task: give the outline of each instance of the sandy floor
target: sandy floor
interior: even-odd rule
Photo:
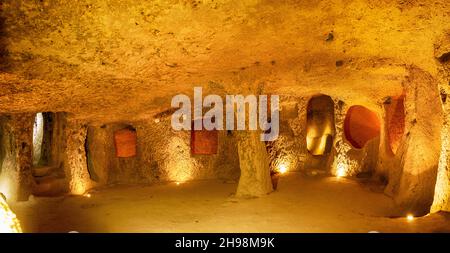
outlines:
[[[23,203],[13,203],[11,207],[20,219],[25,232],[66,232],[70,231],[89,232],[364,232],[374,231],[385,232],[450,232],[450,214],[440,213],[408,221],[404,218],[391,218],[395,213],[392,200],[381,193],[377,187],[346,179],[326,178],[307,178],[295,172],[280,177],[279,188],[276,192],[261,198],[249,199],[234,199],[232,195],[236,187],[236,183],[225,183],[218,180],[190,182],[178,185],[173,183],[161,185],[145,186],[117,186],[91,192],[91,197],[75,196],[60,198],[35,198]]]

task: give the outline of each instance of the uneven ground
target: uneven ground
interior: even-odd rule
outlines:
[[[380,186],[346,179],[305,177],[298,173],[291,173],[281,177],[277,191],[265,197],[253,199],[236,199],[232,197],[237,184],[218,181],[205,181],[189,182],[178,185],[174,183],[154,186],[118,186],[91,192],[91,197],[34,198],[27,202],[13,203],[12,208],[20,219],[25,232],[67,232],[75,230],[81,232],[360,232],[365,233],[370,231],[389,232],[450,232],[450,215],[443,213],[434,214],[408,221],[404,218],[392,218],[396,212],[393,208],[393,201],[381,193]]]

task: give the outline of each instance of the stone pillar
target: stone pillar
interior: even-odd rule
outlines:
[[[394,154],[391,149],[389,141],[389,130],[388,119],[387,115],[386,108],[392,102],[390,97],[379,103],[383,104],[382,108],[380,136],[379,155],[375,170],[375,177],[379,180],[384,183],[391,182],[384,188],[384,193],[388,196],[393,197],[398,186],[393,183],[399,181],[395,179],[398,179],[401,172],[400,167],[400,162],[402,154],[403,146],[401,145],[396,153]],[[401,144],[405,142],[405,134],[403,134]]]
[[[440,96],[436,80],[430,75],[414,67],[410,67],[408,76],[404,85],[406,89],[405,106],[406,116],[405,120],[406,146],[401,158],[401,165],[402,171],[398,182],[392,182],[399,185],[395,197],[396,202],[404,213],[411,213],[415,215],[423,215],[428,213],[432,204],[437,174],[441,144],[442,109],[440,101]]]
[[[335,114],[335,124],[334,151],[331,157],[335,157],[332,161],[331,169],[331,173],[336,176],[342,177],[347,176],[354,176],[358,171],[360,167],[360,162],[348,153],[353,149],[351,145],[345,140],[344,125],[346,114],[349,107],[343,101],[339,100],[335,100],[335,106],[334,110]]]
[[[14,115],[13,120],[15,124],[14,134],[16,139],[15,143],[17,152],[16,153],[16,159],[18,163],[18,167],[17,167],[19,175],[18,180],[19,187],[17,195],[17,200],[22,201],[28,200],[29,195],[31,194],[32,178],[32,154],[33,134],[34,114],[21,114],[19,115]]]
[[[88,170],[84,145],[86,140],[87,128],[83,123],[72,119],[68,119],[65,131],[65,137],[66,143],[64,159],[64,167],[69,193],[79,195],[84,193],[88,190],[93,187],[94,182],[90,178]]]
[[[441,131],[441,150],[437,175],[433,204],[430,212],[446,211],[450,211],[450,102],[448,94],[450,94],[450,88],[448,84],[450,83],[450,60],[444,61],[444,62],[440,60],[441,66],[440,64],[438,74],[440,86],[440,93],[443,109],[443,127]],[[445,37],[442,41],[437,43],[435,49],[435,56],[439,61],[450,49],[450,37]]]
[[[442,131],[441,136],[441,151],[439,161],[436,184],[435,189],[433,202],[431,212],[446,211],[450,211],[450,167],[449,169],[450,161],[450,121],[449,123],[450,115],[450,109],[448,103],[444,103],[444,122]]]
[[[114,145],[113,142],[112,131],[106,128],[106,126],[102,127],[98,126],[89,126],[87,132],[87,138],[89,151],[89,155],[85,156],[87,157],[89,166],[88,170],[89,174],[94,173],[91,175],[91,179],[96,180],[96,183],[100,185],[106,185],[108,182],[108,177],[111,160],[115,159],[113,149]],[[97,178],[93,178],[94,175]]]
[[[291,125],[296,138],[294,141],[301,143],[299,144],[300,148],[298,154],[298,159],[301,163],[300,170],[305,171],[306,169],[306,159],[308,154],[306,137],[307,139],[307,131],[306,127],[307,121],[307,108],[309,99],[305,97],[300,99],[298,103],[298,117],[292,121],[296,123]]]
[[[33,183],[31,170],[32,168],[32,138],[34,118],[34,114],[15,114],[11,115],[3,116],[1,120],[1,146],[2,167],[0,171],[0,191],[4,193],[9,200],[18,201],[26,201],[31,193],[32,182]]]
[[[237,133],[237,137],[239,160],[241,173],[236,195],[238,197],[258,197],[269,193],[273,190],[271,180],[269,165],[269,161],[266,150],[265,144],[266,143],[260,140],[260,131],[241,131]]]

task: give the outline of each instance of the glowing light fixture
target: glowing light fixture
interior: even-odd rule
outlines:
[[[283,163],[279,165],[278,171],[282,174],[286,173],[288,170],[287,165]]]
[[[16,216],[10,209],[5,200],[4,200],[2,196],[0,196],[0,233],[21,233],[22,231],[20,225],[20,223]]]
[[[337,166],[336,175],[338,178],[345,177],[346,175],[346,168],[345,164],[341,163],[340,162]]]
[[[414,220],[414,216],[412,214],[408,214],[406,217],[409,222],[413,221]]]
[[[72,186],[71,187],[71,193],[75,195],[80,195],[84,196],[85,193],[87,189],[86,188],[83,181],[79,180],[74,182],[76,183]]]
[[[169,155],[168,160],[164,167],[168,174],[170,181],[182,183],[191,180],[193,176],[193,170],[194,162],[190,156],[190,146],[182,138],[178,137],[173,137],[170,141],[166,151]]]
[[[277,171],[282,174],[283,174],[289,171],[289,162],[285,160],[287,159],[285,157],[279,164],[278,162]]]
[[[336,159],[333,163],[333,169],[332,174],[339,178],[342,177],[353,176],[356,170],[359,166],[360,166],[357,160],[351,159],[348,155],[348,151],[352,149],[352,147],[348,144],[344,142],[341,142],[337,147],[336,151],[337,151]]]
[[[82,196],[89,198],[91,198],[91,194],[90,193],[86,193]]]

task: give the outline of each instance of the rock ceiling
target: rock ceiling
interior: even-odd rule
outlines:
[[[149,1],[76,0],[72,1],[52,0],[31,1],[27,0],[1,0],[1,19],[0,112],[66,111],[80,118],[115,120],[148,117],[169,108],[172,96],[179,93],[192,94],[192,86],[203,86],[206,93],[231,94],[252,92],[255,83],[263,87],[263,92],[284,95],[304,96],[320,92],[345,100],[370,106],[376,104],[386,96],[399,95],[409,66],[415,66],[432,74],[436,73],[435,45],[438,38],[450,30],[450,2],[446,0],[428,1],[424,4],[414,0],[386,1],[370,0],[360,1],[294,1],[260,0],[232,1],[228,0],[190,1],[185,0]]]

